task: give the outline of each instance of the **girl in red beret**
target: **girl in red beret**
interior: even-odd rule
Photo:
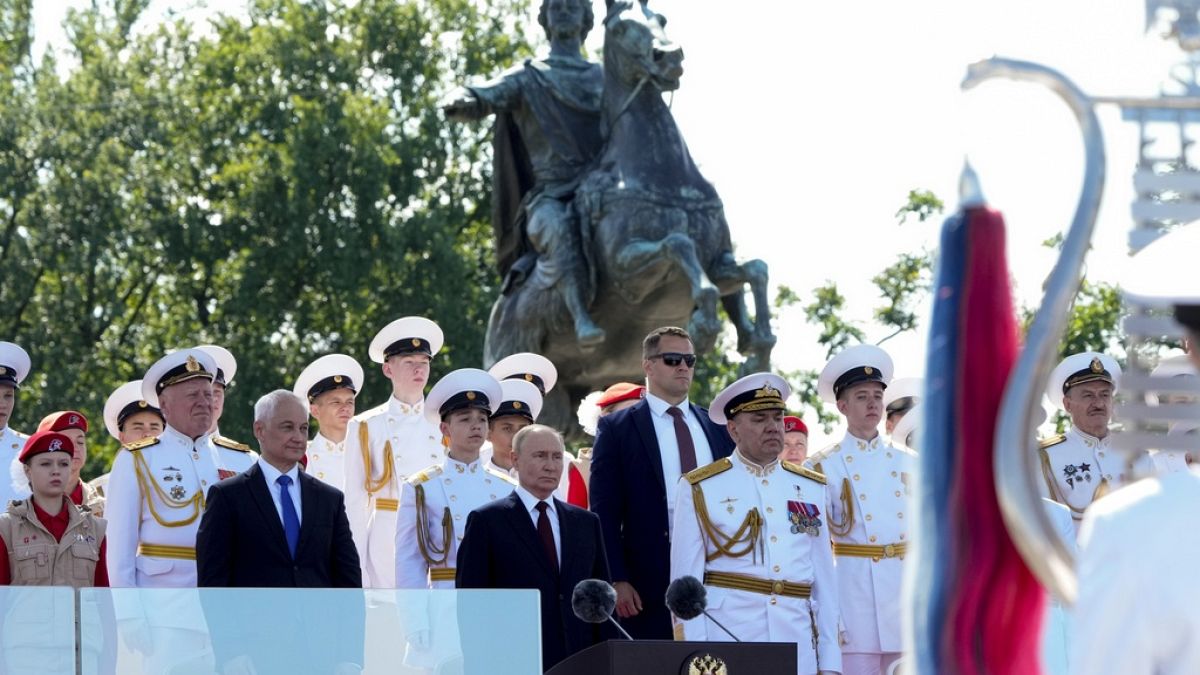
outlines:
[[[72,440],[61,432],[38,431],[27,440],[19,457],[32,491],[32,497],[10,503],[6,512],[0,515],[0,541],[7,555],[0,556],[0,585],[69,586],[73,587],[108,586],[105,538],[106,521],[92,515],[87,507],[77,507],[65,494],[71,476],[74,447]]]

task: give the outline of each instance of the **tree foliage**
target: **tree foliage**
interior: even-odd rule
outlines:
[[[252,0],[244,17],[213,16],[206,31],[177,18],[131,33],[148,0],[105,0],[68,12],[65,25],[75,63],[63,73],[54,58],[32,55],[31,1],[0,3],[0,256],[5,262],[0,292],[0,337],[25,345],[34,360],[34,373],[22,391],[13,426],[28,429],[50,410],[76,407],[97,423],[107,394],[168,350],[212,341],[232,349],[241,365],[220,426],[229,437],[249,439],[252,396],[290,384],[306,363],[325,352],[342,351],[365,363],[367,342],[382,324],[406,313],[435,316],[451,340],[435,363],[434,377],[451,368],[478,364],[489,307],[496,287],[490,247],[488,128],[444,124],[436,103],[470,75],[493,73],[530,54],[527,1]],[[88,476],[104,471],[116,443],[95,433]],[[367,406],[386,395],[387,382],[371,372],[359,402]]]

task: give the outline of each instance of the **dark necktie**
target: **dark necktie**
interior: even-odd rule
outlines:
[[[289,489],[292,479],[286,475],[281,475],[276,481],[280,485],[282,518],[286,538],[289,550],[294,559],[300,534],[300,522],[293,502],[291,498]]]
[[[537,524],[538,533],[543,545],[544,550],[553,571],[557,574],[559,570],[558,558],[552,529],[547,512],[549,507],[547,503],[543,501],[537,504],[535,508],[539,513]]]
[[[683,417],[683,412],[679,407],[671,406],[666,410],[673,420],[682,473],[685,474],[697,468],[697,457],[694,442],[687,424]]]

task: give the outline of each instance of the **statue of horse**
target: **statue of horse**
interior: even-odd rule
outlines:
[[[594,292],[591,314],[608,335],[600,346],[584,349],[577,342],[567,310],[554,290],[520,286],[499,297],[492,310],[485,346],[486,365],[514,352],[531,351],[543,354],[558,367],[560,384],[548,397],[541,421],[563,428],[571,427],[573,405],[590,391],[624,380],[642,381],[640,341],[651,329],[668,325],[687,326],[698,354],[714,350],[721,328],[718,300],[737,331],[738,349],[746,358],[746,371],[768,369],[775,338],[770,327],[767,265],[758,259],[740,263],[733,256],[730,232],[719,195],[698,169],[661,94],[679,88],[684,51],[664,34],[665,19],[638,0],[610,0],[605,24],[602,126],[606,140],[601,154],[581,182],[574,201]],[[755,311],[752,319],[744,298],[747,284],[752,292]]]

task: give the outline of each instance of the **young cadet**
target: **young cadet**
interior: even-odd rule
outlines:
[[[712,621],[720,622],[740,640],[796,643],[799,674],[840,672],[842,663],[838,645],[838,591],[825,511],[825,479],[814,471],[778,458],[783,449],[785,402],[791,390],[783,379],[770,373],[758,373],[740,379],[715,397],[708,413],[714,424],[725,424],[736,445],[732,455],[684,474],[676,494],[671,552],[671,579],[691,576],[704,582],[713,621],[703,616],[676,625],[676,639],[725,641],[732,639]]]
[[[892,360],[884,350],[872,345],[856,345],[842,351],[827,363],[818,380],[818,390],[823,400],[834,404],[846,420],[847,430],[842,440],[810,457],[810,465],[827,478],[827,521],[838,566],[839,600],[843,620],[842,661],[844,675],[883,674],[902,656],[901,593],[904,560],[909,538],[909,496],[916,455],[906,448],[897,448],[882,437],[878,429],[884,413],[883,396],[893,374]]]
[[[104,497],[89,484],[81,480],[81,471],[87,459],[87,443],[86,436],[89,426],[87,418],[77,411],[61,411],[49,414],[39,423],[38,431],[55,431],[61,433],[71,439],[73,444],[73,454],[71,469],[66,488],[66,493],[73,503],[78,506],[86,505],[94,517],[104,517]],[[29,490],[27,479],[23,490],[28,494]]]
[[[495,363],[488,372],[501,382],[512,380],[524,381],[535,386],[543,400],[551,393],[558,379],[557,369],[549,359],[536,353],[523,352],[510,355]],[[570,468],[573,457],[567,452],[563,458],[564,468],[558,489],[554,492],[556,497],[565,501],[568,497]],[[490,443],[483,448],[483,456],[490,459],[493,450]],[[511,468],[513,461],[510,457],[507,461]],[[515,468],[509,472],[515,479]]]
[[[0,535],[6,554],[0,557],[0,585],[72,586],[76,588],[109,585],[106,564],[105,521],[91,514],[86,506],[78,508],[66,495],[74,453],[72,440],[64,434],[49,430],[37,432],[26,441],[20,459],[32,492],[30,497],[12,503],[0,517]]]
[[[26,351],[14,343],[0,341],[0,470],[20,463],[17,458],[28,436],[17,431],[11,427],[11,420],[21,383],[29,374],[31,367],[30,357]],[[0,479],[0,509],[18,496],[10,481]],[[15,470],[22,471],[18,465]]]
[[[395,539],[397,510],[402,485],[407,478],[433,463],[440,462],[445,456],[441,433],[436,424],[426,419],[424,391],[429,378],[431,361],[443,345],[443,332],[433,321],[419,317],[404,317],[391,322],[377,333],[369,347],[369,357],[381,366],[382,371],[391,383],[391,395],[386,402],[353,418],[347,428],[345,478],[346,509],[362,566],[364,586],[369,588],[395,589]]]
[[[232,386],[237,370],[237,361],[230,351],[217,345],[202,345],[195,348],[210,355],[217,367],[212,386],[213,398],[213,420],[205,441],[217,471],[217,480],[222,480],[243,472],[255,463],[258,455],[246,444],[221,436],[219,429],[219,422],[222,415],[228,387]]]
[[[512,447],[512,439],[521,429],[534,423],[542,407],[542,396],[535,385],[524,380],[511,379],[500,382],[502,393],[502,400],[499,407],[489,420],[488,441],[491,446],[491,453],[486,462],[489,468],[515,478],[516,470]]]
[[[425,416],[450,441],[446,458],[408,478],[402,490],[395,537],[397,588],[421,589],[454,588],[457,554],[469,515],[474,509],[511,493],[517,483],[506,472],[491,468],[479,455],[488,433],[488,419],[499,411],[504,396],[501,384],[487,372],[476,369],[459,369],[448,374],[435,385],[426,400]],[[409,667],[435,669],[460,654],[453,600],[423,597],[406,602],[402,608],[408,644],[404,663]],[[507,401],[509,409],[520,410],[529,407],[529,401]]]
[[[107,432],[123,446],[145,439],[159,436],[164,431],[164,421],[161,411],[142,398],[142,380],[135,380],[121,385],[107,398],[103,411],[104,420]],[[105,497],[110,474],[106,472],[87,483],[101,498]]]
[[[318,421],[318,432],[308,444],[305,470],[318,479],[342,491],[346,491],[345,478],[346,436],[349,423],[355,413],[355,400],[364,380],[364,372],[360,364],[351,357],[343,354],[330,354],[317,359],[304,369],[293,387],[293,394],[308,402],[310,414]]]

